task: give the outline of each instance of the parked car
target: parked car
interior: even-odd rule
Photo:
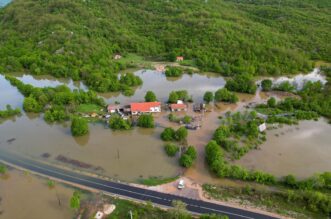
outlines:
[[[185,185],[184,180],[180,180],[178,184],[178,187],[176,188],[181,189],[185,188]]]

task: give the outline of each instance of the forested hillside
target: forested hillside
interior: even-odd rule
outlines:
[[[150,59],[165,60],[173,60],[177,54],[193,61],[202,70],[214,71],[226,75],[245,72],[256,75],[266,74],[273,75],[294,73],[310,70],[313,66],[313,60],[331,61],[331,5],[329,0],[288,0],[284,1],[272,0],[176,0],[97,0],[15,0],[0,11],[0,71],[5,72],[28,70],[34,74],[50,74],[60,77],[71,77],[75,79],[82,79],[97,87],[96,82],[104,78],[104,87],[117,87],[110,85],[116,81],[116,74],[120,68],[126,68],[121,63],[113,60],[113,54],[118,53],[124,54],[135,53]]]

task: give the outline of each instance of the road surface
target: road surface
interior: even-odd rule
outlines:
[[[62,169],[49,165],[15,155],[0,151],[0,160],[4,161],[11,164],[31,171],[40,174],[59,179],[63,181],[80,185],[104,192],[144,201],[148,200],[156,204],[170,207],[173,200],[181,200],[187,204],[187,209],[192,212],[201,214],[208,213],[212,213],[226,215],[231,219],[274,219],[274,217],[253,212],[246,210],[230,207],[204,201],[192,199],[145,189],[136,187],[129,185],[105,180],[85,175]]]

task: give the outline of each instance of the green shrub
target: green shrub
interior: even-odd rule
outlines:
[[[167,155],[172,157],[175,156],[178,151],[179,151],[179,147],[177,145],[170,143],[169,143],[164,146],[164,147],[167,154]]]
[[[139,116],[137,123],[137,124],[139,127],[150,128],[154,128],[155,124],[154,123],[154,119],[152,115],[150,114],[146,114]]]
[[[74,117],[71,124],[71,132],[73,136],[81,136],[87,134],[89,131],[89,129],[87,121],[85,119],[77,117]]]

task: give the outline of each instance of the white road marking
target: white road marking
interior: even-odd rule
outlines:
[[[124,189],[114,187],[107,185],[101,183],[95,182],[77,177],[66,174],[48,169],[20,160],[18,161],[34,167],[50,172],[55,173],[59,175],[66,176],[66,177],[75,179],[102,186],[127,192],[138,195],[147,197],[151,197],[157,199],[169,201],[173,201],[171,200],[164,199],[159,197],[146,194],[143,194],[136,192]],[[238,214],[220,210],[215,209],[206,207],[198,206],[190,204],[187,205],[189,206],[196,207],[212,211],[220,212],[221,213],[235,216],[248,219],[254,219],[254,218]],[[66,180],[64,179],[64,181],[68,181]],[[59,177],[54,177],[57,178]]]

